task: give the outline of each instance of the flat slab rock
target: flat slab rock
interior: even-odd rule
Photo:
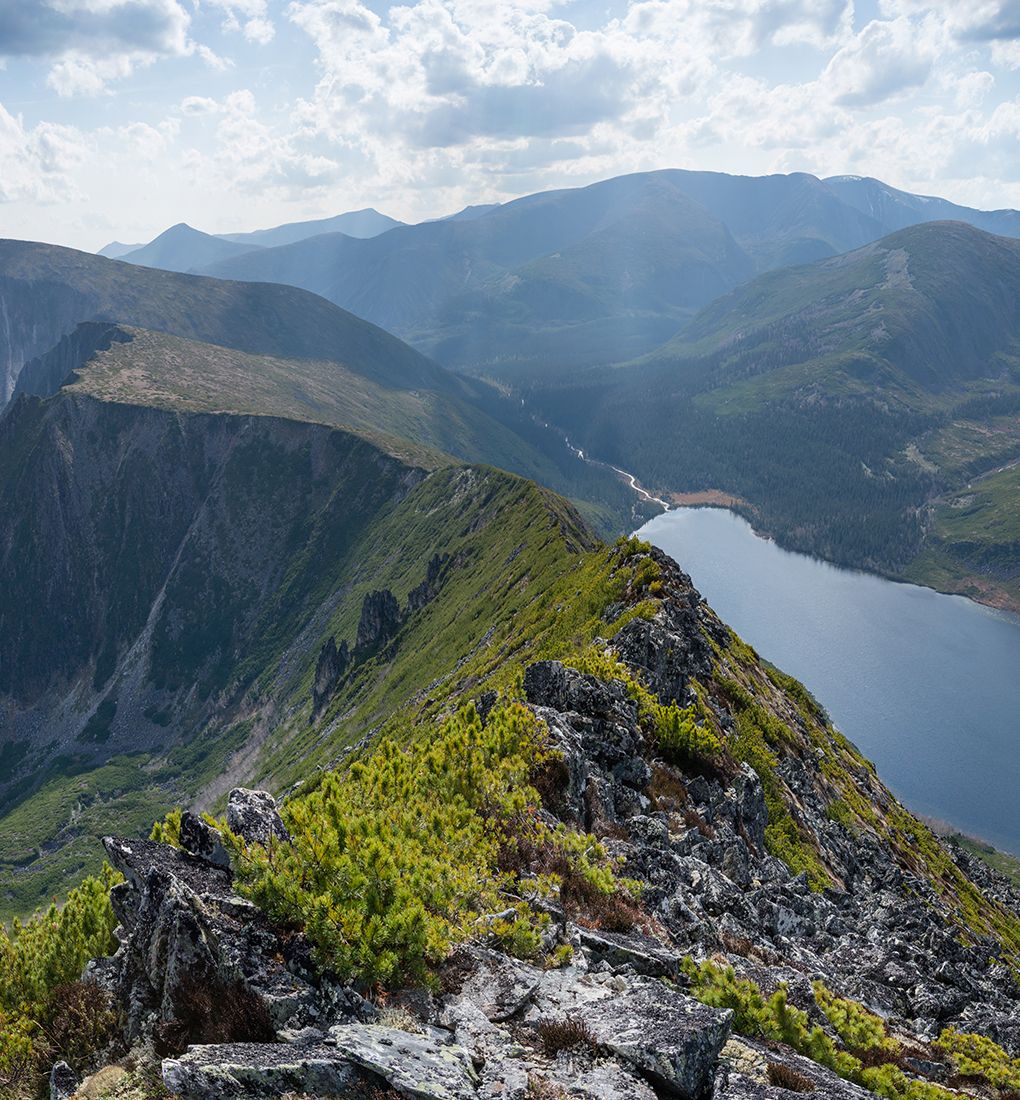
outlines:
[[[729,1035],[732,1016],[730,1011],[710,1008],[658,981],[649,980],[615,996],[586,1005],[584,1017],[596,1039],[619,1057],[686,1100],[695,1100],[709,1091],[713,1082],[718,1056]]]
[[[384,1079],[402,1095],[420,1100],[475,1100],[478,1079],[466,1050],[454,1044],[441,1044],[424,1036],[375,1024],[351,1024],[332,1027],[328,1033],[338,1055]]]
[[[639,933],[617,933],[578,926],[581,945],[598,958],[603,959],[614,966],[631,965],[636,972],[652,976],[676,976],[680,968],[680,959],[678,955],[653,938]]]
[[[192,1047],[181,1057],[162,1061],[162,1074],[165,1085],[184,1100],[274,1100],[289,1093],[324,1095],[341,1098],[363,1097],[372,1077],[338,1052],[335,1047],[326,1044],[308,1045],[236,1043]]]

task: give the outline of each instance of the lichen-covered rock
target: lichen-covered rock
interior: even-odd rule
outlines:
[[[711,650],[705,635],[714,636],[717,642],[725,642],[729,632],[714,617],[705,615],[705,606],[690,579],[671,558],[656,548],[652,548],[650,554],[660,568],[660,580],[670,597],[663,602],[659,613],[652,621],[639,617],[626,624],[613,639],[613,648],[620,657],[640,674],[645,682],[663,702],[684,701],[691,678],[703,678],[711,669]]]
[[[731,1011],[710,1008],[654,980],[646,980],[618,995],[591,1005],[583,1017],[597,1040],[652,1079],[687,1100],[696,1100],[707,1092],[713,1080],[719,1053],[729,1036],[732,1017]]]
[[[79,1085],[79,1079],[77,1075],[66,1062],[61,1060],[52,1067],[49,1079],[49,1090],[50,1100],[71,1100]]]
[[[211,989],[241,986],[263,1003],[275,1027],[302,1026],[326,1016],[323,1000],[309,978],[310,960],[303,955],[301,940],[283,943],[258,907],[232,894],[230,873],[202,859],[164,844],[107,837],[103,841],[112,864],[125,875],[125,881],[114,888],[110,896],[121,925],[122,946],[112,960],[100,968],[102,984],[125,1010],[125,1044],[150,1037],[155,1026],[175,1021],[187,990],[204,984]],[[350,1017],[331,1015],[326,1022]]]
[[[789,1100],[793,1093],[820,1100],[874,1100],[873,1094],[812,1061],[778,1045],[768,1047],[757,1041],[742,1039],[728,1041],[723,1051],[713,1090],[713,1100]]]
[[[565,1093],[595,1100],[656,1100],[656,1094],[650,1086],[630,1069],[613,1060],[603,1058],[597,1060],[592,1066],[563,1074],[555,1070],[549,1080],[562,1085]]]
[[[542,971],[499,952],[479,945],[466,945],[455,954],[447,966],[452,972],[462,971],[465,975],[460,983],[459,993],[476,1005],[489,1021],[498,1022],[506,1020],[518,1013],[535,992],[542,977]]]
[[[338,1053],[352,1062],[382,1078],[402,1095],[420,1100],[475,1100],[478,1078],[467,1051],[453,1043],[441,1044],[432,1038],[385,1026],[352,1024],[330,1028],[329,1036]]]
[[[230,830],[251,844],[268,844],[271,837],[288,842],[290,837],[278,812],[275,799],[267,791],[236,788],[229,793],[227,808],[227,824]]]
[[[323,1044],[307,1045],[238,1043],[192,1047],[180,1057],[163,1059],[162,1076],[167,1088],[184,1100],[275,1100],[288,1094],[344,1097],[371,1094],[367,1091],[378,1080],[338,1053],[334,1046]]]
[[[181,817],[179,841],[182,849],[189,853],[217,866],[229,870],[230,866],[229,856],[223,845],[221,833],[191,811],[185,811]]]
[[[676,977],[681,967],[681,957],[658,941],[639,932],[622,933],[584,927],[579,927],[578,932],[579,943],[596,959],[604,961],[613,966],[628,966],[638,973],[656,977]]]

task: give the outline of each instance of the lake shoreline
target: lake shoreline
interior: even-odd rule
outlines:
[[[757,510],[753,504],[722,490],[709,489],[686,492],[661,492],[678,508],[696,508],[717,509],[730,512],[746,520],[756,536],[789,552],[799,554],[839,569],[877,577],[888,581],[927,588],[944,595],[958,596],[978,605],[1020,616],[1020,599],[987,578],[977,574],[963,573],[951,583],[942,584],[928,578],[922,573],[898,573],[838,562],[789,544],[760,524]],[[661,498],[654,496],[635,482],[634,486],[643,496],[661,502]]]
[[[737,510],[701,503],[660,513],[637,532],[675,558],[723,619],[770,661],[805,683],[831,714],[835,725],[872,760],[897,796],[917,814],[944,819],[957,831],[1008,854],[1020,856],[1020,823],[1016,818],[1012,792],[1020,786],[1020,687],[1014,673],[1020,658],[1020,618],[1015,613],[909,580],[846,567],[789,549],[756,531],[746,516]]]

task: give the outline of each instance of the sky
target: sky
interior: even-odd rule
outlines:
[[[412,0],[398,5],[375,0],[0,0],[0,236],[42,240],[94,251],[111,240],[143,242],[181,220],[207,232],[236,232],[372,206],[398,219],[415,221],[552,187],[577,186],[626,172],[674,166],[749,174],[798,171],[875,176],[895,186],[985,208],[1020,207],[1020,0]]]

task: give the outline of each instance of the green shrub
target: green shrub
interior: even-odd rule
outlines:
[[[682,767],[692,767],[718,760],[722,756],[723,746],[717,735],[705,721],[703,709],[698,703],[681,709],[675,702],[667,706],[658,706],[655,717],[654,734],[655,745],[665,759]]]
[[[169,811],[163,821],[154,823],[150,835],[150,839],[180,848],[180,833],[182,812],[179,808]]]
[[[963,1033],[946,1028],[935,1045],[952,1061],[960,1075],[982,1078],[994,1087],[1005,1090],[1020,1090],[1020,1058],[1012,1058],[997,1044],[987,1037],[972,1033]]]
[[[889,1036],[883,1020],[856,1002],[836,996],[819,980],[812,985],[816,1002],[838,1036],[850,1051],[862,1053],[881,1052],[894,1055],[901,1050],[901,1044]]]
[[[314,790],[285,804],[282,812],[294,842],[251,847],[225,829],[224,835],[235,865],[237,888],[282,925],[306,929],[322,967],[365,984],[430,980],[432,969],[457,942],[487,932],[516,954],[537,956],[543,917],[513,898],[557,888],[562,876],[553,873],[536,879],[527,865],[529,855],[555,853],[560,865],[599,891],[610,893],[620,887],[601,847],[590,837],[544,826],[536,814],[540,801],[529,778],[549,757],[544,726],[522,704],[505,702],[493,711],[484,726],[472,704],[446,720],[430,740],[419,740],[404,748],[387,740],[344,773],[328,773]],[[512,907],[514,918],[493,918]]]
[[[9,931],[0,925],[0,1082],[13,1090],[15,1082],[29,1080],[38,1072],[52,1044],[47,1031],[65,1017],[77,1002],[70,987],[76,988],[84,966],[91,958],[108,955],[117,948],[113,933],[116,922],[109,899],[110,887],[119,877],[107,866],[99,876],[87,878],[70,892],[62,909],[53,904],[48,910],[23,923],[15,919]],[[55,1033],[62,1031],[59,1026],[52,1028]]]
[[[749,1037],[781,1042],[826,1068],[888,1100],[955,1100],[958,1094],[933,1084],[908,1077],[898,1066],[889,1063],[866,1067],[854,1054],[839,1048],[820,1026],[811,1024],[807,1014],[788,1003],[785,986],[766,998],[755,982],[737,978],[733,969],[707,960],[698,965],[687,958],[684,969],[690,981],[692,995],[707,1004],[734,1011],[733,1029]],[[836,997],[818,982],[815,987],[816,1001],[844,1042],[843,1030],[853,1043],[872,1044],[854,1048],[864,1052],[879,1049],[891,1054],[899,1047],[886,1034],[880,1020],[855,1003]]]

